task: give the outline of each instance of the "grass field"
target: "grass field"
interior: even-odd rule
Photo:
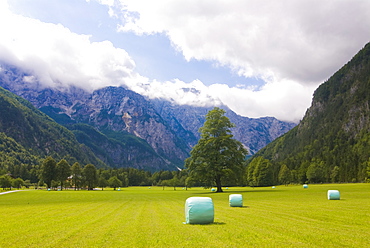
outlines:
[[[0,225],[0,247],[207,247],[370,247],[370,184],[336,184],[334,185],[309,185],[309,189],[304,189],[300,186],[279,186],[275,188],[230,188],[223,193],[214,193],[209,190],[194,188],[187,190],[156,187],[137,187],[125,188],[120,191],[107,190],[101,191],[58,191],[30,190],[0,195],[1,220]],[[185,220],[184,205],[187,198],[193,196],[207,196],[213,199],[215,210],[215,223],[207,225],[196,225],[182,224]],[[243,195],[244,207],[240,208],[229,207],[228,196],[235,193]],[[341,200],[327,200],[326,192],[330,189],[338,189],[341,194]]]

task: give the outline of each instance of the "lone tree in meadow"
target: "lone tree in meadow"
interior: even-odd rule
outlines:
[[[199,129],[201,137],[197,144],[193,148],[190,153],[191,155],[185,162],[185,167],[187,167],[190,173],[190,177],[203,183],[207,186],[217,185],[217,192],[222,192],[222,181],[228,177],[236,176],[235,178],[243,174],[243,163],[247,154],[247,150],[244,148],[242,143],[234,139],[230,129],[235,126],[225,115],[224,117],[225,111],[217,107],[207,113],[204,126]]]

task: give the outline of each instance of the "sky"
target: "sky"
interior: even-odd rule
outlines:
[[[314,90],[350,60],[370,39],[370,1],[364,0],[205,0],[0,0],[0,62],[20,67],[32,76],[24,78],[30,84],[37,81],[45,86],[63,88],[74,85],[90,91],[107,86],[124,86],[149,98],[164,98],[179,104],[187,104],[199,106],[225,105],[240,115],[254,118],[272,116],[284,121],[297,122],[301,120],[310,104]]]

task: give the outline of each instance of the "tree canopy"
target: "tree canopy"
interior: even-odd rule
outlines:
[[[190,153],[191,155],[185,162],[185,167],[189,168],[190,176],[197,180],[201,181],[206,186],[217,186],[217,192],[222,192],[222,187],[223,181],[230,179],[231,176],[237,179],[243,174],[243,163],[247,154],[247,150],[243,147],[242,143],[234,139],[230,129],[236,125],[232,124],[228,117],[224,116],[225,110],[216,107],[212,110],[208,112],[204,126],[200,128],[201,137]]]
[[[98,178],[97,177],[97,172],[96,167],[92,164],[88,164],[83,168],[83,172],[84,178],[85,180],[89,190],[91,190],[96,186]]]
[[[51,183],[54,178],[55,178],[56,162],[51,156],[48,156],[43,162],[41,168],[41,179],[46,183],[49,188],[51,187]]]
[[[63,189],[63,185],[64,181],[66,181],[69,176],[71,176],[71,168],[67,161],[64,159],[61,160],[61,161],[56,164],[56,179],[59,181],[61,186],[61,190]]]

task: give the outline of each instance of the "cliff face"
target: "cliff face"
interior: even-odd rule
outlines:
[[[252,155],[272,141],[285,133],[294,127],[295,123],[289,123],[277,120],[276,118],[270,117],[258,118],[256,119],[240,116],[225,106],[220,107],[226,110],[226,116],[237,126],[232,129],[234,138],[242,142],[246,147],[251,155]],[[181,106],[172,104],[167,101],[153,100],[152,101],[156,109],[167,122],[186,143],[190,146],[195,145],[200,137],[198,130],[203,126],[205,120],[205,116],[211,108],[189,106],[183,105]]]
[[[24,78],[31,77],[16,68],[3,66],[0,74],[1,86],[30,101],[33,105],[49,115],[59,123],[64,125],[74,132],[78,140],[92,149],[102,161],[113,167],[125,167],[130,166],[139,168],[166,169],[172,169],[182,166],[184,159],[188,157],[192,146],[196,144],[199,138],[198,130],[204,123],[206,114],[211,108],[175,105],[167,101],[159,100],[149,100],[134,92],[121,87],[108,87],[89,92],[74,87],[54,89],[42,87],[38,82],[26,83]],[[224,106],[230,120],[237,125],[233,130],[234,137],[242,142],[247,148],[251,154],[253,154],[277,137],[285,133],[295,125],[291,123],[282,122],[270,117],[255,119],[240,116]],[[86,127],[78,124],[86,124],[94,128],[92,130]]]

